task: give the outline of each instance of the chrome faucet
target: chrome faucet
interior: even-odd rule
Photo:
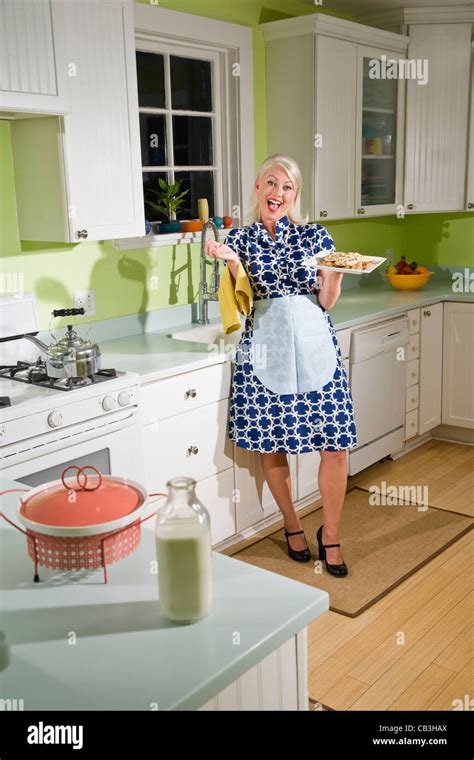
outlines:
[[[200,252],[201,272],[201,280],[199,288],[198,317],[197,323],[202,324],[209,324],[208,311],[208,300],[216,301],[218,298],[218,293],[220,280],[219,267],[219,261],[216,257],[213,262],[207,261],[205,252],[206,234],[208,229],[212,229],[216,241],[219,241],[219,235],[218,230],[215,224],[212,220],[208,220],[202,227],[201,248]],[[206,265],[213,265],[210,289],[208,291]]]

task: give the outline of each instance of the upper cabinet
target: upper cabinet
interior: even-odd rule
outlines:
[[[67,78],[67,58],[64,43],[64,3],[60,0],[0,0],[0,112],[66,113],[69,109]]]
[[[287,153],[295,157],[304,172],[303,203],[314,220],[346,218],[395,213],[398,204],[402,204],[403,136],[405,81],[391,77],[388,68],[405,56],[409,38],[320,14],[314,14],[310,19],[306,16],[261,25],[266,44],[267,90],[267,136],[269,153]],[[293,82],[296,71],[298,82]]]
[[[465,208],[465,194],[470,71],[471,65],[471,23],[458,24],[414,24],[409,27],[409,59],[417,61],[427,61],[425,85],[414,79],[408,79],[407,92],[406,152],[405,169],[405,206],[408,212],[415,213],[430,211],[458,211]]]
[[[470,211],[474,211],[474,43],[472,44],[471,67],[471,104],[470,113],[469,134],[468,157],[468,167],[466,189],[465,208]]]
[[[64,117],[21,118],[11,122],[12,143],[20,239],[36,241],[79,242],[140,236],[145,234],[139,127],[133,8],[133,0],[69,0],[64,6],[64,37],[67,51],[70,110]]]

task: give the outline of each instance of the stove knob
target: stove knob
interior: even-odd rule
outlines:
[[[116,403],[115,399],[111,396],[105,396],[102,401],[102,407],[104,411],[111,411],[115,409],[116,407]]]
[[[121,392],[120,392],[118,396],[118,402],[121,407],[125,407],[131,403],[133,399],[132,394],[130,391],[126,390]]]
[[[63,421],[62,415],[57,411],[53,411],[48,415],[47,422],[48,420],[48,425],[52,428],[56,428],[62,425]]]

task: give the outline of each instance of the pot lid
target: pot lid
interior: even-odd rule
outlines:
[[[73,348],[78,349],[83,349],[98,348],[97,344],[84,339],[77,334],[72,325],[67,325],[67,333],[55,344],[63,349],[69,349]]]
[[[45,484],[35,489],[22,498],[19,513],[24,518],[39,525],[61,527],[84,527],[111,522],[127,516],[142,506],[146,498],[146,494],[138,484],[113,476],[104,476],[95,468],[88,466],[82,468],[74,465],[69,467],[64,471],[60,480]]]

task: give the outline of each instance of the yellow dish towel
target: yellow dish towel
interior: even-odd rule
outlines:
[[[227,265],[221,279],[218,294],[218,301],[225,335],[231,333],[241,328],[241,324],[239,312],[247,316],[250,314],[253,304],[253,293],[248,276],[241,262],[239,264],[235,285],[229,269]]]

